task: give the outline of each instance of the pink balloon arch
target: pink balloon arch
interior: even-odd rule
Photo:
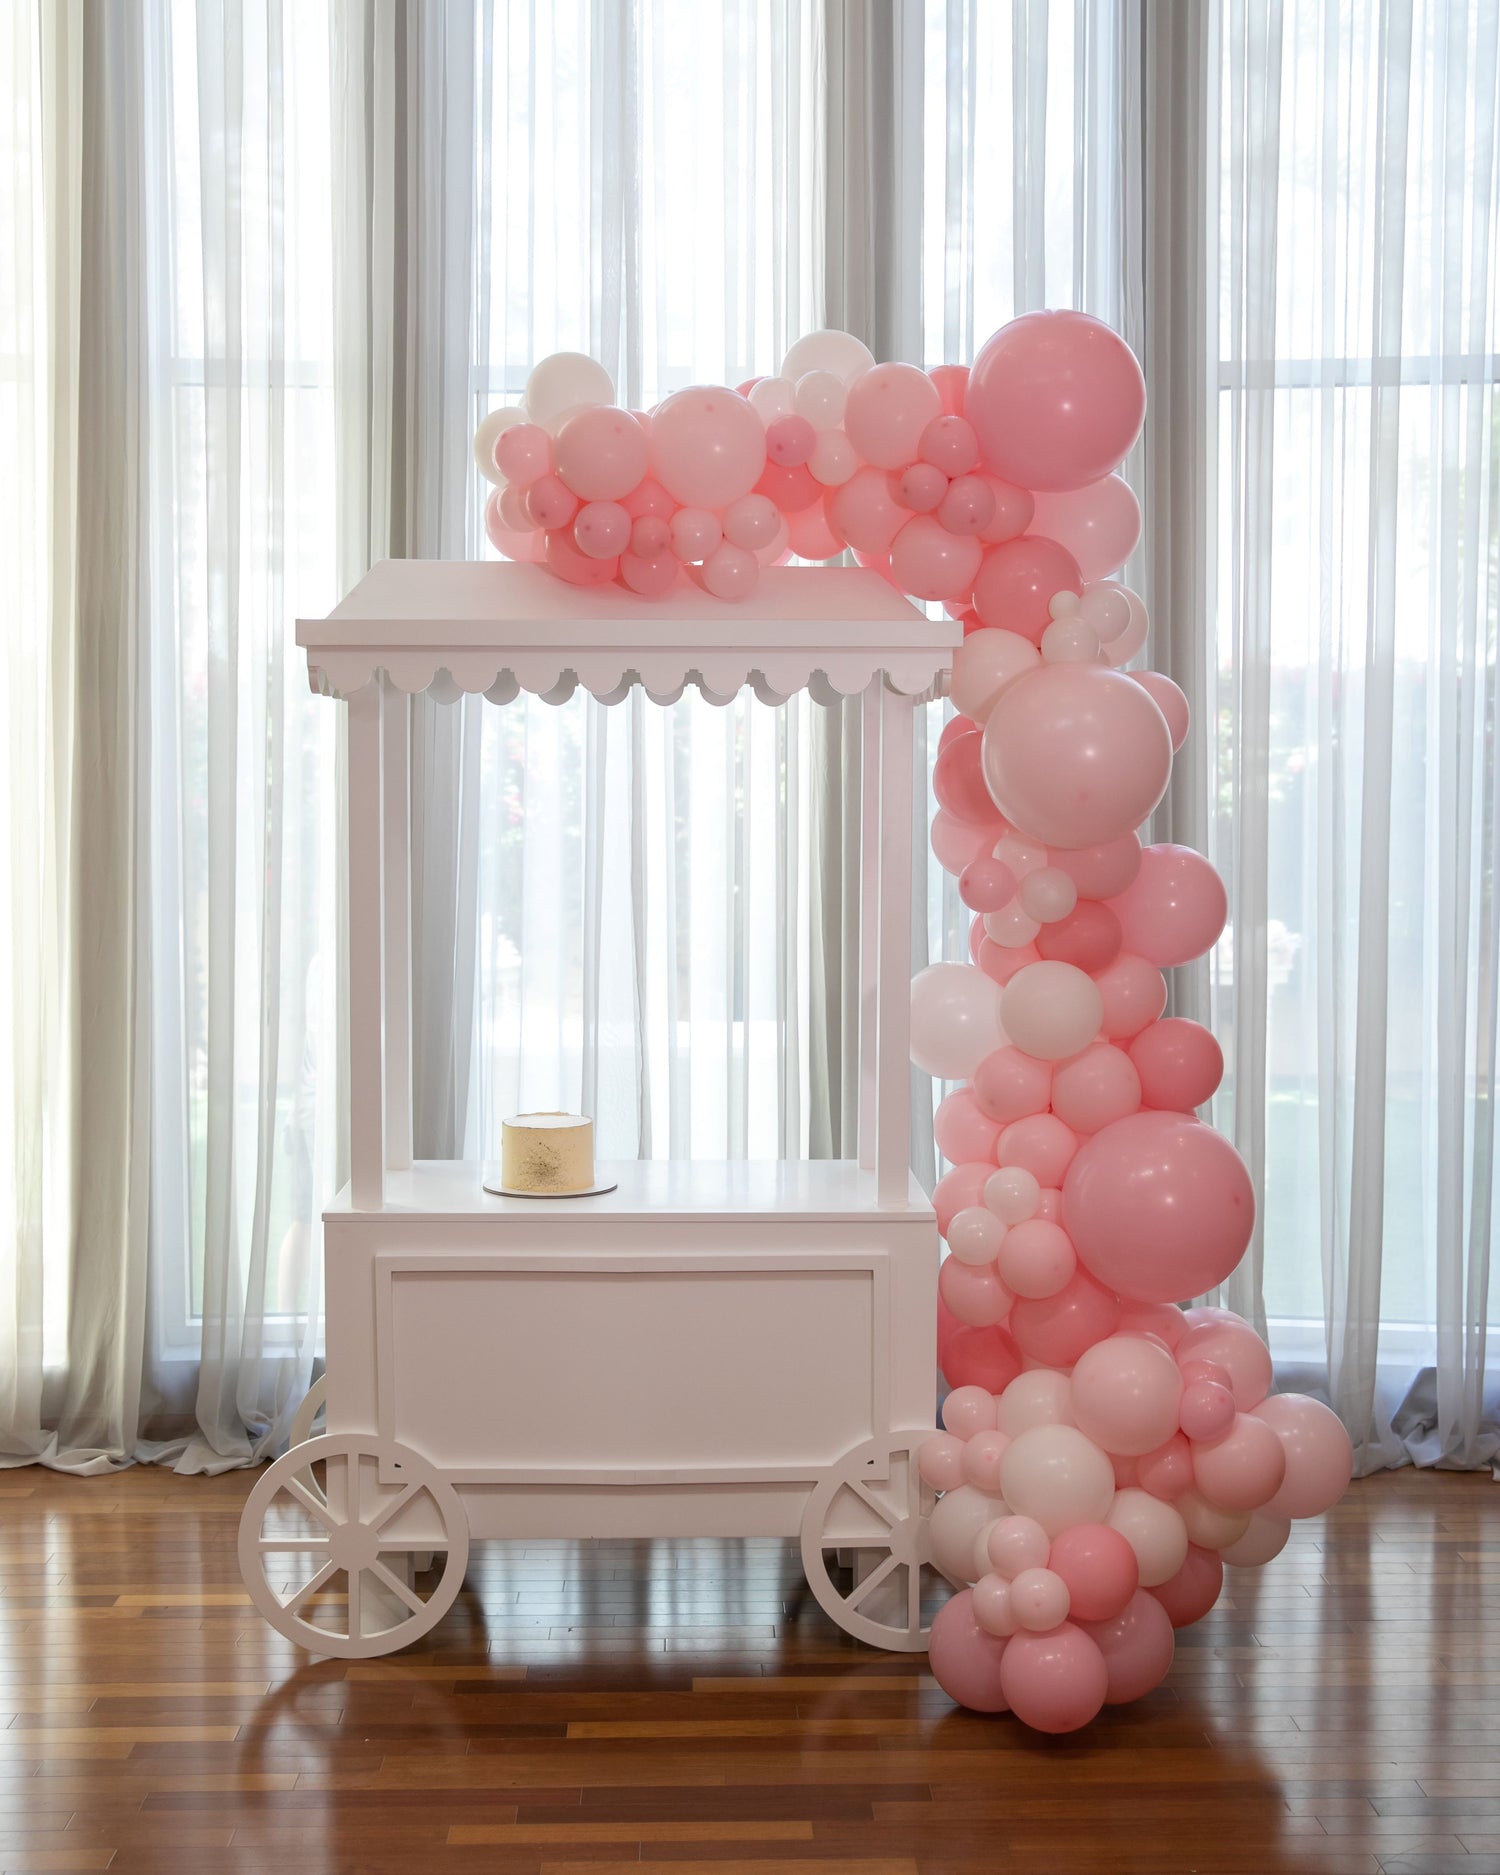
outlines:
[[[1014,320],[983,345],[971,369],[881,364],[851,334],[815,332],[790,348],[779,375],[729,389],[687,388],[645,413],[618,409],[603,368],[576,353],[543,360],[528,382],[525,408],[492,412],[474,440],[479,467],[494,484],[485,523],[495,547],[580,585],[614,581],[649,599],[690,578],[726,601],[748,596],[763,565],[853,553],[917,600],[942,602],[964,624],[934,776],[933,851],[973,915],[969,962],[933,964],[912,983],[912,1055],[921,1070],[954,1086],[936,1111],[935,1142],[950,1165],[933,1196],[948,1254],[940,1270],[938,1360],[951,1389],[920,1468],[939,1495],[930,1526],[933,1560],[959,1590],[934,1620],[929,1657],[937,1680],[958,1703],[1060,1734],[1155,1688],[1171,1666],[1174,1630],[1203,1618],[1221,1592],[1224,1564],[1261,1565],[1281,1551],[1293,1519],[1322,1514],[1348,1485],[1353,1454],[1342,1424],[1315,1399],[1272,1393],[1271,1355],[1249,1324],[1224,1308],[1178,1306],[1219,1286],[1237,1266],[1254,1232],[1255,1200],[1247,1170],[1229,1143],[1196,1117],[1223,1074],[1219,1044],[1200,1024],[1166,1016],[1166,969],[1205,955],[1224,928],[1226,892],[1211,864],[1188,848],[1140,843],[1189,728],[1186,697],[1165,675],[1124,669],[1145,647],[1148,625],[1140,599],[1112,577],[1139,540],[1140,508],[1117,471],[1144,421],[1145,389],[1135,357],[1110,328],[1079,312],[1041,312]]]

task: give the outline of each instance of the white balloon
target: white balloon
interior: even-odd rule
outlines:
[[[1041,655],[1036,645],[1016,633],[984,627],[969,633],[954,651],[949,693],[956,710],[982,727],[1001,691],[1018,677],[1041,665]]]
[[[554,433],[560,418],[578,408],[614,403],[614,388],[608,372],[595,360],[579,352],[560,352],[544,358],[536,364],[527,380],[524,401],[530,419]]]
[[[1136,1486],[1118,1490],[1104,1521],[1126,1538],[1137,1555],[1141,1587],[1156,1587],[1177,1573],[1188,1555],[1188,1531],[1176,1508]]]
[[[1099,1522],[1106,1516],[1115,1495],[1114,1472],[1110,1457],[1074,1426],[1054,1424],[1034,1426],[1015,1436],[1000,1462],[1001,1487],[1006,1503],[1018,1514],[1034,1518],[1053,1537],[1075,1524]]]
[[[527,412],[519,406],[507,406],[493,409],[479,422],[473,441],[473,452],[476,465],[484,479],[497,486],[505,486],[505,479],[495,460],[495,447],[501,435],[510,427],[527,421]]]
[[[928,966],[913,979],[911,989],[911,1059],[919,1069],[937,1079],[968,1080],[981,1061],[1005,1042],[1000,1020],[1001,988],[987,974],[968,964],[946,962]]]
[[[1043,1367],[1025,1371],[1016,1377],[999,1397],[997,1409],[997,1429],[1015,1437],[1035,1427],[1051,1425],[1072,1426],[1076,1424],[1073,1413],[1069,1377],[1057,1370]]]
[[[768,425],[779,418],[795,414],[794,385],[784,377],[763,378],[753,386],[749,394],[749,401]]]
[[[797,379],[794,398],[796,413],[807,419],[819,431],[830,429],[841,423],[847,399],[847,388],[843,380],[829,370],[813,370]]]
[[[805,335],[793,344],[782,361],[781,375],[794,381],[815,370],[826,371],[841,379],[846,386],[874,366],[875,358],[869,348],[851,334],[837,329],[822,329]]]
[[[1104,1015],[1101,994],[1093,979],[1077,967],[1060,961],[1045,960],[1022,967],[1003,989],[1001,1006],[1004,1030],[1016,1047],[1042,1060],[1059,1061],[1080,1053],[1098,1035]]]
[[[852,445],[841,430],[827,429],[818,433],[808,464],[809,472],[822,486],[837,487],[850,480],[859,466],[857,455]]]
[[[959,1586],[971,1585],[979,1572],[975,1566],[975,1539],[986,1526],[1005,1513],[1004,1503],[968,1485],[962,1485],[940,1497],[931,1514],[928,1529],[933,1562],[943,1575]]]

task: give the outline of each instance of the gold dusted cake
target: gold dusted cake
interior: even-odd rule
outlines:
[[[593,1191],[595,1183],[593,1139],[593,1122],[583,1115],[559,1112],[541,1112],[517,1115],[502,1122],[502,1185],[513,1192],[561,1195]]]

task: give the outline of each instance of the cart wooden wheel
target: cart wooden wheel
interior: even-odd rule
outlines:
[[[931,1429],[898,1432],[871,1440],[847,1452],[814,1487],[800,1525],[802,1561],[809,1587],[822,1608],[841,1629],[870,1645],[892,1651],[915,1652],[926,1649],[930,1629],[922,1616],[928,1588],[936,1594],[942,1581],[931,1560],[928,1522],[936,1496],[920,1477],[916,1458]],[[853,1550],[861,1560],[849,1587],[839,1579],[838,1552]]]
[[[311,1384],[292,1421],[288,1435],[289,1448],[305,1442],[312,1436],[314,1421],[326,1403],[327,1387],[326,1372]]]
[[[239,1565],[252,1601],[267,1621],[288,1639],[316,1654],[352,1659],[371,1658],[406,1646],[428,1633],[451,1607],[463,1582],[470,1542],[466,1514],[454,1488],[420,1454],[372,1436],[343,1434],[314,1438],[293,1446],[265,1471],[247,1498],[239,1529]],[[430,1589],[412,1583],[412,1560],[425,1554],[436,1556],[440,1573]],[[381,1468],[399,1470],[397,1481],[381,1483]]]

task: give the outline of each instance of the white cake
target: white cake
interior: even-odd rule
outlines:
[[[592,1120],[582,1115],[557,1112],[519,1114],[502,1123],[502,1184],[511,1191],[558,1194],[591,1191],[595,1185]]]

